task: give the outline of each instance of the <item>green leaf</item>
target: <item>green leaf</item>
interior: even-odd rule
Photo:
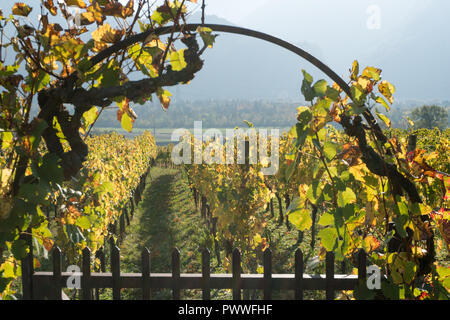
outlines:
[[[33,92],[38,92],[49,84],[51,80],[50,75],[46,72],[41,70],[36,78],[27,77],[26,82],[26,84],[30,89],[32,86]]]
[[[88,217],[86,216],[82,216],[76,220],[76,225],[83,229],[89,229],[91,227],[91,223]]]
[[[319,179],[315,179],[309,187],[306,194],[307,199],[313,204],[316,204],[321,195],[322,195],[322,191],[323,191],[320,185],[320,181]]]
[[[11,247],[11,251],[13,254],[15,259],[19,260],[25,258],[29,251],[28,245],[27,244],[25,240],[20,239],[13,242]]]
[[[319,231],[318,235],[321,240],[321,242],[325,249],[330,252],[333,251],[336,245],[338,238],[338,236],[335,228],[326,228]]]
[[[199,33],[205,45],[209,47],[209,48],[213,48],[212,47],[215,42],[215,38],[219,35],[213,35],[212,32],[213,30],[209,28],[205,27],[198,27],[196,31]]]
[[[41,204],[48,205],[49,201],[45,199],[50,191],[51,191],[47,183],[37,183],[32,184],[26,183],[21,185],[19,191],[19,197],[26,199],[27,202],[35,204]]]
[[[102,87],[109,87],[118,85],[120,81],[120,75],[121,71],[120,68],[116,67],[111,64],[108,68],[104,69],[100,76],[98,80],[99,82],[99,86]]]
[[[406,283],[410,284],[414,279],[417,269],[417,267],[415,263],[411,261],[406,261],[404,265],[405,271],[403,275],[403,279],[404,279]]]
[[[356,202],[356,197],[355,193],[351,189],[347,187],[344,192],[339,192],[337,202],[338,202],[338,206],[342,208],[346,206],[348,204]]]
[[[324,145],[323,151],[327,159],[329,160],[333,159],[336,155],[337,153],[337,149],[338,145],[336,143],[330,142],[327,141]]]
[[[301,91],[304,96],[306,101],[311,101],[316,97],[314,89],[311,86],[313,80],[312,76],[308,74],[305,70],[302,70],[304,77],[302,84]]]
[[[407,214],[405,215],[400,215],[393,219],[397,231],[402,238],[408,237],[407,236],[406,226],[407,226],[409,219],[409,218]]]
[[[304,70],[302,70],[302,71],[304,77],[304,79],[310,86],[313,82],[313,77],[308,73]]]
[[[160,12],[156,10],[152,13],[151,19],[156,22],[161,26],[165,24],[171,20],[171,16],[170,13],[166,12]]]
[[[18,71],[19,67],[19,65],[6,65],[8,66],[4,67],[3,63],[0,62],[0,77],[7,77],[14,74]]]
[[[63,170],[60,164],[60,158],[56,154],[51,153],[44,155],[42,165],[38,169],[39,177],[43,179],[48,182],[52,182],[60,184],[63,182],[64,178]]]
[[[36,123],[30,136],[30,141],[32,145],[32,150],[37,150],[41,141],[42,134],[44,131],[48,126],[47,122],[41,119],[37,118],[36,117],[35,122]]]
[[[320,218],[318,222],[319,225],[324,226],[329,226],[334,225],[334,222],[335,220],[333,215],[329,213],[324,213]]]
[[[321,98],[325,96],[327,92],[328,83],[324,80],[319,80],[314,84],[313,88],[316,95],[317,96],[321,97]]]
[[[290,207],[291,209],[286,213],[288,216],[289,221],[300,231],[304,231],[312,227],[312,219],[309,210],[303,208],[299,202],[299,198],[295,198],[292,203]]]
[[[328,86],[326,92],[326,96],[331,99],[331,100],[335,102],[339,101],[340,96],[340,92],[337,90],[333,88]]]

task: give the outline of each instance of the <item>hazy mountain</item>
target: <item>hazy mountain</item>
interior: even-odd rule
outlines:
[[[376,1],[358,0],[337,1],[333,0],[310,1],[304,0],[278,0],[269,2],[242,21],[241,25],[273,34],[293,42],[306,41],[320,46],[325,63],[342,76],[347,77],[349,67],[354,59],[358,59],[362,65],[374,65],[384,69],[384,77],[397,86],[397,98],[406,99],[449,99],[450,80],[447,76],[450,70],[450,42],[448,38],[450,27],[448,16],[450,11],[450,2],[445,0],[380,0]],[[375,4],[379,10],[380,29],[369,29],[366,24],[371,15],[367,8]]]
[[[193,81],[187,86],[180,86],[176,88],[176,95],[182,99],[193,98],[197,99],[212,98],[229,99],[233,98],[256,99],[264,98],[287,99],[301,99],[300,91],[301,77],[301,69],[309,67],[301,58],[283,48],[261,40],[239,35],[220,33],[213,48],[206,51],[204,55],[205,64],[203,69],[198,73]],[[323,58],[323,53],[320,47],[313,42],[299,41],[295,44],[319,58]],[[228,21],[216,16],[206,16],[206,23],[233,25]],[[197,23],[200,19],[200,15],[194,15],[189,21]]]
[[[450,30],[450,0],[345,0],[341,1],[331,0],[278,0],[267,2],[258,8],[249,16],[241,20],[239,26],[247,27],[278,36],[299,46],[323,61],[346,80],[348,76],[348,70],[354,59],[358,59],[362,65],[374,65],[383,69],[383,77],[397,86],[396,99],[433,100],[449,100],[450,96],[450,59],[450,42],[448,38]],[[271,99],[298,100],[302,98],[300,93],[301,69],[305,69],[317,79],[325,77],[311,65],[287,50],[257,39],[242,36],[220,33],[214,48],[206,51],[204,56],[205,64],[204,68],[189,85],[169,89],[174,93],[174,99]],[[373,4],[377,5],[380,11],[380,29],[372,30],[366,27],[370,15],[366,9]],[[35,7],[29,19],[34,22],[39,12],[37,5],[41,1],[35,0],[24,0]],[[206,16],[206,23],[232,24],[217,16]],[[194,22],[201,21],[198,12],[189,19]]]

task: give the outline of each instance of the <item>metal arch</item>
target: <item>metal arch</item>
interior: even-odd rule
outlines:
[[[302,49],[288,42],[265,33],[249,29],[239,27],[216,24],[185,24],[175,28],[172,26],[162,27],[131,36],[116,44],[100,52],[97,56],[93,57],[91,61],[93,66],[119,49],[127,47],[135,43],[145,41],[146,38],[152,34],[161,35],[168,34],[173,32],[190,31],[195,31],[199,27],[206,27],[211,29],[214,31],[243,35],[263,40],[275,44],[288,50],[296,54],[311,63],[323,72],[330,78],[339,85],[340,88],[350,97],[352,96],[349,85],[338,75],[321,61]]]

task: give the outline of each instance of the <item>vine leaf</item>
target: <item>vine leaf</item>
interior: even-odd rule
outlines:
[[[108,23],[102,25],[96,30],[92,33],[92,37],[96,42],[105,43],[114,43],[118,41],[123,37],[124,31],[122,30],[116,30],[111,27]]]
[[[376,115],[383,121],[385,125],[389,128],[391,127],[391,121],[386,115],[382,114],[377,111],[376,110]]]
[[[133,121],[130,116],[126,113],[123,113],[121,119],[121,124],[122,128],[128,132],[131,132],[133,128]]]
[[[388,82],[384,80],[378,85],[379,92],[392,104],[394,100],[393,95],[395,92],[395,87],[391,84]]]
[[[15,15],[23,16],[27,17],[30,13],[32,10],[32,8],[27,5],[23,3],[15,3],[12,9],[12,13]]]
[[[84,1],[82,0],[65,0],[65,2],[67,5],[68,6],[75,6],[79,8],[81,8],[83,9],[87,7]]]
[[[187,64],[184,57],[184,53],[186,49],[180,49],[182,50],[172,52],[170,56],[171,63],[172,67],[172,70],[176,71],[180,71],[184,69],[187,65]]]
[[[325,228],[319,231],[318,235],[321,240],[322,245],[327,251],[331,252],[335,248],[338,237],[338,236],[337,232],[335,228],[331,227],[332,228]]]
[[[199,33],[205,45],[209,47],[210,48],[212,48],[216,38],[219,35],[213,35],[212,32],[213,31],[211,28],[203,27],[198,27],[196,31]]]

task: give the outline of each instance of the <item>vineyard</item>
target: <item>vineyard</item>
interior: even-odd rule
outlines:
[[[120,259],[122,254],[124,270],[136,273],[143,248],[149,247],[156,272],[167,272],[171,257],[178,267],[178,279],[180,266],[188,272],[199,272],[202,249],[210,249],[212,270],[224,274],[267,274],[267,258],[273,253],[273,269],[280,273],[290,273],[299,260],[293,256],[299,248],[304,255],[305,271],[312,274],[337,267],[342,274],[355,274],[370,266],[377,266],[382,275],[381,287],[371,291],[363,280],[352,290],[339,290],[338,299],[446,300],[450,298],[450,129],[420,129],[410,119],[408,131],[391,128],[391,120],[379,109],[391,110],[396,87],[382,77],[382,70],[371,66],[364,68],[354,61],[347,82],[317,59],[299,48],[268,35],[235,27],[186,23],[189,5],[198,1],[165,1],[155,9],[148,0],[127,2],[67,0],[57,2],[43,0],[37,27],[25,24],[33,9],[25,3],[14,3],[8,15],[0,11],[1,33],[10,32],[0,49],[0,183],[0,299],[30,299],[29,281],[35,270],[61,269],[59,253],[64,257],[63,269],[72,266],[83,266],[83,276],[88,277],[91,269],[105,272],[105,258],[113,261],[111,268],[114,283],[120,280]],[[91,131],[105,108],[116,108],[117,121],[130,133],[136,119],[133,104],[144,104],[155,96],[165,111],[170,107],[171,94],[166,88],[180,84],[187,85],[203,67],[202,53],[214,46],[214,29],[251,36],[280,45],[312,63],[334,81],[315,80],[305,69],[300,90],[306,102],[297,108],[296,126],[279,136],[256,134],[253,141],[248,137],[243,151],[231,141],[207,140],[187,133],[182,140],[194,153],[177,154],[175,146],[157,147],[154,137],[147,131],[131,140],[117,134],[92,135]],[[139,297],[134,290],[118,288],[96,290],[96,298]],[[236,298],[241,292],[215,290],[211,296],[216,299]],[[60,13],[69,25],[68,29],[48,20]],[[257,290],[246,289],[243,296],[248,299],[264,298]],[[82,298],[77,290],[65,289],[64,294],[74,299]],[[199,291],[184,292],[183,298],[199,298]],[[310,292],[305,298],[322,299],[324,293]],[[286,293],[274,293],[274,299],[294,298]],[[367,254],[367,265],[361,266],[361,249]],[[155,298],[165,299],[171,297],[162,289]],[[184,253],[182,258],[171,253],[176,246]],[[68,10],[74,7],[82,12],[74,18]],[[175,164],[174,156],[189,160]],[[203,163],[196,162],[196,154],[202,155]],[[264,174],[270,168],[276,168],[275,174]],[[2,61],[7,51],[13,59]],[[89,41],[82,35],[92,30]],[[37,106],[39,110],[35,117],[30,115]],[[91,296],[90,290],[83,290],[83,295]],[[249,131],[254,126],[246,120]]]

